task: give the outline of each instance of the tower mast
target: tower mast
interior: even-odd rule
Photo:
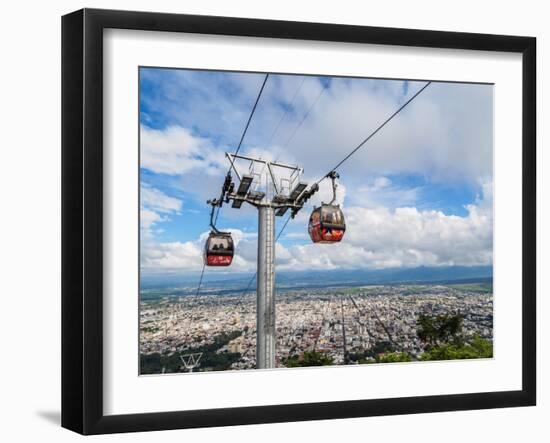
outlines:
[[[257,328],[256,365],[258,369],[275,368],[276,343],[275,298],[275,216],[283,216],[290,208],[292,217],[301,209],[306,201],[316,191],[307,190],[308,185],[299,180],[304,170],[297,166],[293,166],[252,157],[226,153],[232,169],[239,182],[238,186],[229,186],[232,191],[225,194],[225,201],[232,201],[232,207],[238,209],[246,202],[258,209],[258,245],[257,268]],[[248,173],[241,176],[235,164],[236,160],[249,162]],[[265,192],[258,189],[262,181],[262,174],[265,170],[266,181]],[[282,172],[286,175],[277,182],[276,171]],[[256,165],[261,166],[261,174],[255,173]]]

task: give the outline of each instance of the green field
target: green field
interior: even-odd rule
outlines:
[[[493,283],[473,283],[471,284],[451,284],[446,286],[457,290],[466,292],[483,293],[493,293]]]

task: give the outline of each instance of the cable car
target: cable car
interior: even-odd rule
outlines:
[[[212,207],[210,215],[210,224],[211,230],[205,244],[204,255],[204,264],[207,266],[227,266],[231,265],[234,254],[234,243],[230,232],[222,232],[217,229],[215,225],[214,213],[216,208],[221,208],[223,201],[223,196],[231,184],[231,177],[228,172],[222,191],[222,194],[219,199],[208,200],[208,202]]]
[[[340,205],[322,204],[323,205],[313,210],[309,220],[308,230],[312,241],[315,243],[333,243],[340,242],[344,235],[346,227],[343,213],[339,206]]]
[[[231,265],[234,253],[234,243],[231,234],[227,232],[219,232],[211,231],[205,245],[204,258],[206,266],[227,266]]]
[[[339,206],[334,203],[336,199],[336,186],[335,179],[340,177],[334,170],[326,176],[332,179],[333,199],[329,204],[322,203],[320,207],[314,209],[309,219],[308,230],[311,240],[315,243],[333,243],[340,242],[344,235],[346,227],[343,213]]]

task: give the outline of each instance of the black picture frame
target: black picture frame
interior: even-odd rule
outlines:
[[[402,29],[174,14],[83,9],[64,16],[62,20],[62,426],[83,434],[95,434],[326,419],[524,406],[536,405],[536,38],[526,37]],[[522,278],[522,390],[493,392],[299,404],[290,404],[106,416],[103,412],[103,317],[102,279],[103,259],[103,146],[103,31],[109,28],[325,41],[522,53],[523,76],[522,119],[523,187]]]

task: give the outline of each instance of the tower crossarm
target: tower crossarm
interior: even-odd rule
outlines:
[[[257,198],[254,193],[250,193],[244,196],[233,193],[226,196],[231,201],[237,201],[249,203],[251,205],[257,207],[267,206],[275,209],[286,208],[295,210],[299,210],[303,207],[303,203],[300,203],[296,201],[284,201],[282,200],[278,202],[276,198],[269,200],[264,198],[265,194],[261,193]]]

